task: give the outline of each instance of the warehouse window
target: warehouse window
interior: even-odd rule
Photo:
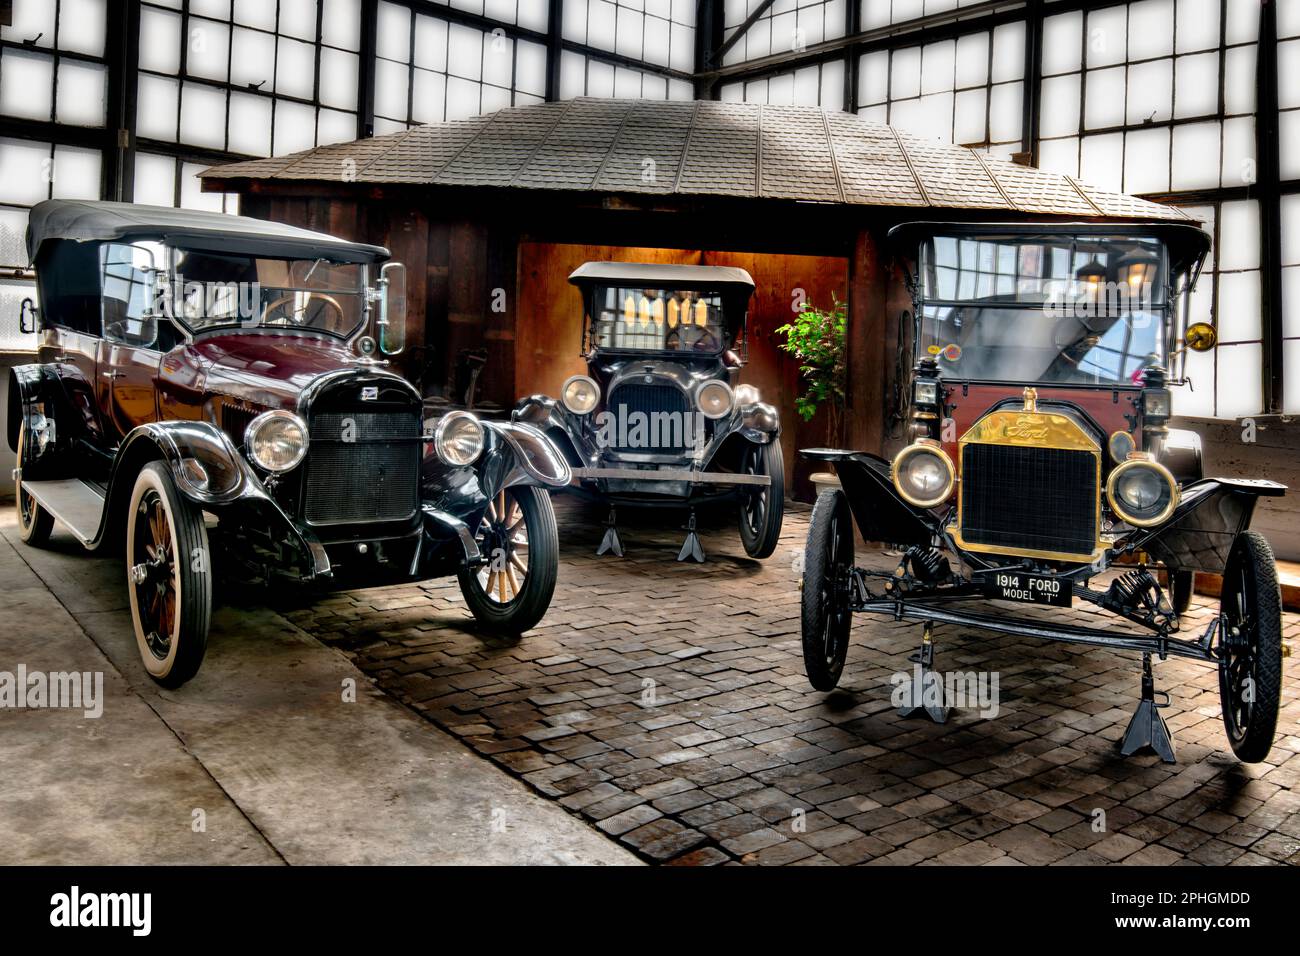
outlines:
[[[694,70],[695,0],[565,0],[562,32],[565,39],[632,59],[688,73]]]
[[[861,57],[857,113],[868,119],[905,129],[923,137],[974,147],[1004,158],[1021,149],[1025,27],[1019,22],[930,44],[869,53]]]
[[[847,0],[789,0],[769,6],[726,54],[723,61],[727,65],[777,54],[801,51],[821,42],[843,36],[845,31]],[[725,32],[729,36],[741,27],[760,4],[762,0],[727,0],[725,7]]]
[[[375,89],[375,133],[394,132],[413,124],[462,119],[514,105],[542,102],[545,94],[546,48],[540,44],[511,38],[500,30],[487,32],[412,11],[405,6],[385,2],[379,3]]]
[[[668,100],[691,100],[695,93],[690,83],[627,67],[619,66],[588,56],[566,51],[561,57],[560,99],[568,99],[581,96]]]
[[[742,83],[725,84],[721,89],[721,99],[731,101],[741,101],[783,105],[816,106],[829,110],[842,110],[844,101],[844,63],[838,60],[809,66],[789,72]]]
[[[256,0],[145,0],[141,8],[137,133],[142,139],[255,156],[282,154],[355,137],[360,0],[278,0],[278,4]]]

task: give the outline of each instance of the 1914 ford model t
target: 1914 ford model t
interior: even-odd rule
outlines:
[[[1203,231],[1186,226],[915,224],[897,227],[890,233],[907,265],[915,311],[900,328],[901,348],[916,360],[908,390],[910,443],[889,460],[861,452],[815,449],[803,454],[834,464],[844,490],[822,492],[811,517],[802,587],[802,635],[806,672],[815,689],[833,689],[844,665],[853,611],[925,623],[918,661],[929,681],[934,621],[1143,653],[1142,699],[1121,747],[1125,755],[1149,745],[1167,761],[1175,759],[1167,730],[1155,707],[1150,657],[1176,655],[1218,665],[1223,718],[1230,744],[1241,761],[1261,761],[1270,750],[1278,717],[1283,652],[1279,588],[1270,546],[1249,525],[1258,496],[1283,494],[1285,487],[1269,482],[1202,477],[1198,436],[1171,429],[1170,367],[1181,368],[1183,350],[1214,347],[1214,329],[1202,323],[1186,329],[1188,297],[1210,243]],[[952,601],[979,599],[1065,608],[1084,601],[1138,626],[1125,632],[1054,622],[1041,617],[975,613]],[[1195,570],[1223,575],[1220,613],[1200,635],[1179,635]],[[867,540],[887,542],[903,552],[896,571],[855,568],[851,519]],[[947,711],[929,697],[919,709],[942,721]],[[1109,568],[1118,573],[1107,586],[1089,587],[1089,580]]]
[[[20,460],[15,475],[21,537],[29,544],[42,545],[57,519],[89,550],[123,540],[130,603],[139,652],[151,678],[174,687],[194,676],[205,654],[212,596],[211,542],[220,571],[248,580],[290,579],[326,588],[361,587],[457,574],[471,612],[489,629],[518,634],[541,619],[553,594],[558,562],[557,531],[545,487],[568,484],[568,464],[544,435],[527,425],[481,422],[464,410],[448,412],[426,435],[421,395],[380,357],[403,349],[405,272],[383,249],[277,224],[225,215],[110,203],[49,201],[32,208],[27,245],[37,272],[40,307],[24,302],[23,327],[40,332],[38,363],[15,368],[10,378],[8,437]]]
[[[581,492],[610,504],[607,533],[597,553],[623,554],[615,523],[616,503],[689,507],[688,533],[677,560],[704,560],[695,525],[695,506],[709,502],[738,501],[740,537],[748,556],[765,559],[776,549],[783,517],[784,473],[778,412],[750,385],[739,385],[747,304],[755,285],[743,268],[591,262],[573,272],[569,280],[581,290],[585,316],[583,347],[589,374],[572,376],[564,383],[559,400],[537,394],[519,402],[512,419],[543,428],[565,452]]]

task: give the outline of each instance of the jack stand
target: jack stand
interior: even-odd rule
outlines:
[[[607,527],[601,543],[596,552],[597,557],[608,552],[619,558],[624,556],[622,544],[615,525],[616,515],[615,509],[611,506],[606,523]]]
[[[1129,756],[1144,748],[1150,748],[1166,763],[1176,763],[1172,741],[1166,724],[1158,710],[1169,705],[1168,693],[1162,693],[1165,699],[1162,703],[1156,703],[1150,655],[1144,653],[1141,686],[1141,699],[1120,745],[1121,756]]]
[[[916,666],[911,686],[911,700],[897,708],[897,715],[905,718],[924,714],[937,724],[945,724],[950,713],[944,698],[945,690],[941,677],[933,671],[934,647],[932,639],[932,624],[928,622],[924,624],[921,648],[907,659]]]
[[[705,557],[700,540],[696,531],[696,517],[694,509],[691,509],[687,527],[688,533],[677,558],[678,562],[693,560],[699,563],[704,563]]]

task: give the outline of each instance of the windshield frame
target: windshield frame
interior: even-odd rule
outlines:
[[[348,256],[313,255],[309,250],[265,250],[213,244],[168,242],[164,245],[166,265],[162,268],[167,284],[165,317],[177,326],[189,338],[220,332],[270,333],[288,335],[315,335],[346,343],[352,342],[370,326],[374,304],[370,280],[373,263]],[[360,305],[357,321],[346,332],[317,326],[267,324],[259,320],[251,324],[241,321],[237,313],[230,321],[196,323],[186,318],[183,300],[186,284],[210,280],[195,280],[178,272],[178,263],[184,253],[199,253],[220,256],[245,257],[255,260],[273,260],[288,263],[310,263],[313,269],[324,263],[334,266],[355,267],[358,271],[357,289],[312,288],[292,289],[270,286],[287,294],[301,291],[337,296],[357,296]],[[176,282],[179,273],[185,284]],[[228,285],[214,281],[214,285]]]
[[[1037,228],[1009,229],[995,225],[982,227],[974,223],[935,230],[920,235],[914,251],[914,267],[906,272],[914,306],[911,321],[913,363],[923,359],[939,361],[942,351],[936,352],[926,339],[927,309],[940,308],[1009,313],[1045,313],[1056,300],[1045,294],[1042,301],[1020,301],[1015,293],[966,298],[927,297],[926,290],[933,286],[925,271],[935,265],[926,258],[934,255],[934,241],[940,238],[1021,246],[1054,245],[1071,247],[1130,242],[1154,243],[1159,245],[1158,283],[1149,289],[1150,300],[1141,304],[1141,312],[1152,315],[1160,325],[1154,336],[1161,349],[1156,364],[1165,366],[1176,353],[1175,328],[1189,282],[1182,281],[1183,269],[1176,276],[1171,274],[1172,263],[1168,242],[1157,230],[1134,226],[1082,231]],[[942,380],[977,385],[1035,386],[1102,390],[1139,389],[1143,386],[1121,370],[1114,381],[1093,381],[1051,380],[1041,374],[1019,378],[1000,377],[994,378],[976,377],[945,368],[938,362]],[[1097,340],[1088,351],[1097,348],[1102,338],[1125,319],[1119,314],[1111,326],[1097,335]],[[1070,343],[1059,345],[1052,341],[1057,353],[1052,365],[1069,352]],[[1067,297],[1060,307],[1077,310],[1079,299]],[[1044,284],[1062,281],[1040,276]],[[1104,309],[1099,315],[1109,317]]]

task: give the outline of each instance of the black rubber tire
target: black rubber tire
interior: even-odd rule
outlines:
[[[167,465],[161,462],[150,462],[136,476],[124,524],[126,573],[133,627],[144,667],[154,681],[167,688],[178,688],[196,675],[206,654],[212,607],[212,559],[202,510],[178,493]],[[162,507],[173,560],[169,572],[138,585],[132,581],[132,568],[143,556],[145,512],[158,506]],[[159,654],[157,629],[147,625],[140,606],[150,587],[166,589],[169,583],[175,594],[165,652]]]
[[[1175,613],[1181,615],[1186,613],[1189,609],[1193,599],[1195,588],[1195,571],[1171,569],[1168,571],[1170,600]]]
[[[489,598],[478,578],[478,569],[461,568],[458,574],[459,583],[467,604],[481,626],[491,633],[509,636],[517,636],[534,627],[546,613],[552,598],[558,574],[558,534],[555,517],[549,496],[541,488],[530,486],[514,486],[504,493],[518,504],[524,520],[528,543],[527,573],[518,594],[506,602],[497,602]],[[483,548],[482,534],[476,536]]]
[[[763,559],[772,555],[778,546],[784,511],[784,460],[778,437],[764,445],[752,445],[743,452],[742,472],[770,476],[770,486],[757,492],[747,492],[742,488],[738,510],[738,522],[741,540],[747,554],[752,558]],[[758,500],[757,515],[751,517],[750,508]]]
[[[1224,573],[1220,607],[1227,627],[1241,628],[1239,652],[1234,653],[1231,633],[1220,635],[1221,661],[1219,671],[1222,714],[1226,732],[1233,751],[1241,762],[1253,763],[1265,760],[1273,743],[1280,704],[1282,668],[1282,626],[1281,597],[1274,556],[1266,539],[1257,532],[1245,531],[1236,538]],[[1253,690],[1253,701],[1245,701],[1242,690],[1248,677]]]
[[[35,547],[42,547],[47,543],[53,529],[54,517],[38,504],[33,497],[25,492],[20,478],[15,485],[15,506],[21,540],[26,544]],[[20,470],[22,465],[22,451],[26,442],[26,427],[25,422],[21,427],[18,443],[19,453],[18,465]]]
[[[852,619],[847,588],[847,574],[854,561],[853,525],[847,498],[841,490],[827,490],[818,495],[810,521],[801,582],[801,632],[805,671],[813,688],[820,691],[834,690],[844,667],[851,633]]]

